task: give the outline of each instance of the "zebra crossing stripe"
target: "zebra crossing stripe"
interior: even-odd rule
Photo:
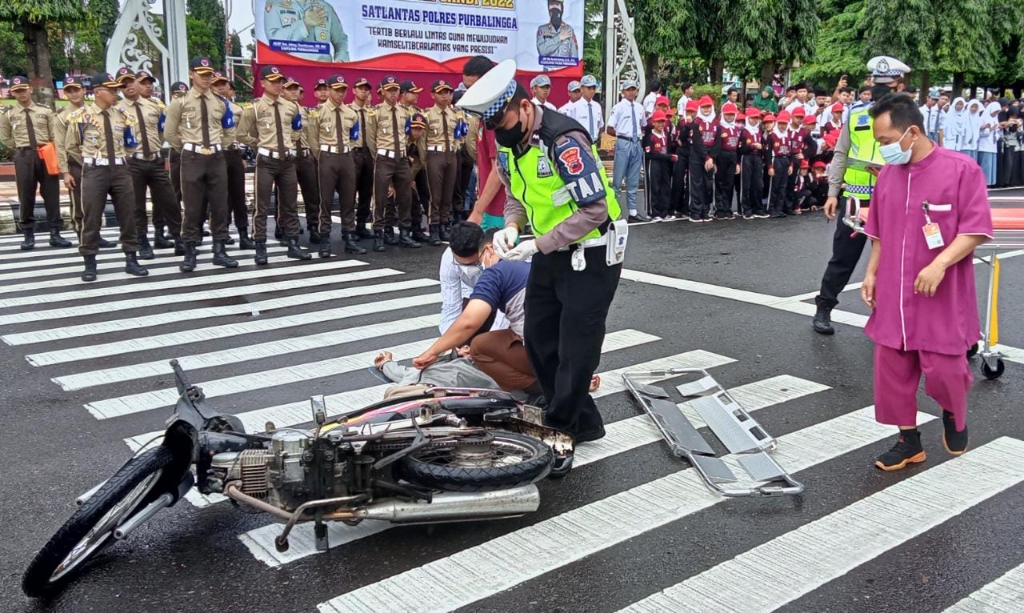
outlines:
[[[133,299],[26,312],[0,316],[0,325],[7,325],[108,313],[167,304],[178,304],[184,301],[198,301],[251,295],[374,279],[385,276],[400,275],[400,271],[389,269],[377,269],[334,275],[307,277],[249,285],[234,286],[175,294],[165,294]],[[273,274],[284,275],[300,274],[305,271],[305,266],[291,266]],[[228,273],[206,278],[229,282],[238,274]],[[121,290],[133,288],[133,285],[124,285],[107,289],[110,295],[115,295]],[[241,312],[251,311],[251,305],[247,305]]]
[[[357,613],[381,611],[412,613],[450,611],[467,606],[662,526],[699,512],[728,500],[711,492],[692,468],[677,472],[554,517],[342,595],[317,605],[321,613]],[[781,437],[774,457],[792,472],[798,472],[891,436],[893,428],[874,422],[872,406],[809,427]],[[436,577],[445,577],[444,589],[437,589]],[[919,413],[919,420],[928,421],[936,418]],[[733,456],[727,456],[733,467],[738,467]]]
[[[1020,462],[1024,449],[1024,441],[1003,437],[940,465],[915,475],[820,519],[800,527],[628,607],[622,612],[641,613],[666,611],[703,613],[707,611],[773,611],[911,539],[920,535],[1006,489],[1024,481],[1024,465]]]
[[[575,468],[661,440],[660,434],[646,414],[605,425],[607,435],[600,440],[580,446],[576,451],[574,463]],[[285,552],[278,552],[273,541],[281,532],[281,524],[270,524],[243,534],[239,537],[256,558],[274,568],[317,553],[312,526],[307,524],[296,527],[289,538],[289,549]],[[787,375],[783,375],[734,388],[729,393],[749,411],[755,411],[829,389],[827,386]],[[379,532],[392,526],[386,522],[364,522],[355,526],[348,526],[337,521],[328,526],[330,547],[334,548]],[[678,406],[689,413],[697,414],[686,402]]]
[[[1024,610],[1024,563],[1011,570],[946,610],[945,613],[1019,613]]]
[[[9,270],[21,270],[37,268],[46,268],[56,265],[79,264],[83,262],[82,256],[77,254],[77,250],[71,249],[48,253],[26,252],[31,254],[32,259],[21,261],[12,261],[8,258],[0,258],[0,271]],[[105,251],[97,254],[96,258],[98,262],[110,261],[115,260],[121,263],[124,259],[124,253],[119,249],[115,251]],[[166,248],[158,249],[154,248],[154,252],[159,255],[173,253],[173,248]],[[52,254],[56,254],[61,257],[46,257]],[[68,257],[66,253],[76,254]]]
[[[228,349],[178,357],[179,364],[186,370],[195,370],[335,346],[393,334],[416,331],[428,328],[436,328],[440,322],[440,315],[431,315],[384,322],[304,336],[280,339]],[[114,383],[158,376],[174,374],[166,359],[149,362],[73,374],[50,379],[66,391],[70,391]]]
[[[331,309],[314,311],[231,324],[225,324],[102,344],[90,345],[68,349],[27,355],[26,360],[34,366],[44,366],[125,354],[181,345],[188,345],[246,334],[254,334],[319,323],[335,321],[365,315],[386,313],[392,311],[433,305],[441,301],[440,294],[428,294],[359,304]],[[387,283],[382,285],[351,288],[365,295],[393,291]],[[417,281],[392,284],[404,286],[398,289],[433,285]],[[329,293],[338,294],[336,298],[352,297],[352,293],[342,290]],[[197,320],[203,317],[199,316],[184,320]],[[253,303],[246,308],[251,308],[258,303]]]

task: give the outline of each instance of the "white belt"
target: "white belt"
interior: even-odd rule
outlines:
[[[377,155],[385,157],[394,158],[396,157],[396,153],[394,150],[384,149],[377,149]],[[399,156],[403,159],[407,156],[404,155]]]
[[[159,155],[160,154],[154,153],[147,155],[143,153],[134,153],[130,156],[135,159],[146,161],[154,161],[158,159]]]
[[[584,249],[594,247],[607,246],[607,234],[606,234],[596,238],[589,239],[560,248],[556,251],[568,251],[580,244]]]
[[[83,160],[84,165],[99,166],[107,166],[111,165],[111,160],[108,158],[102,158],[84,157]],[[113,165],[124,165],[126,160],[122,157],[118,157],[113,160]]]
[[[444,145],[427,145],[427,151],[432,152],[447,152]]]
[[[200,144],[188,143],[184,143],[182,147],[182,151],[188,151],[204,155],[211,155],[220,151],[221,151],[221,145],[212,145],[209,147],[205,147]]]
[[[347,146],[342,147],[329,145],[325,145],[321,144],[318,149],[323,152],[334,153],[348,153],[352,150]]]
[[[257,148],[257,153],[260,155],[277,159],[281,159],[282,155],[275,151],[265,148]],[[294,156],[295,154],[295,149],[290,149],[285,152],[285,157]]]

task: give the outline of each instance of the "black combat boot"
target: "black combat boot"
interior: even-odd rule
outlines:
[[[140,235],[138,238],[138,257],[143,260],[151,260],[155,259],[155,255],[153,248],[150,244],[146,235]]]
[[[182,262],[179,266],[179,270],[182,272],[191,272],[195,270],[196,266],[197,250],[195,242],[186,242],[184,245],[184,257]]]
[[[370,238],[374,238],[374,232],[366,227],[365,223],[359,223],[357,227],[356,234],[359,239]]]
[[[351,254],[362,255],[367,253],[367,250],[359,245],[357,235],[354,233],[343,233],[342,236],[344,243],[344,252]]]
[[[23,231],[24,236],[24,240],[20,247],[21,251],[28,251],[34,249],[35,245],[35,237],[34,228],[24,228]]]
[[[833,335],[835,331],[832,325],[830,317],[830,310],[819,306],[815,315],[812,321],[812,326],[815,332],[824,335]]]
[[[376,230],[374,234],[374,240],[372,250],[375,252],[386,252],[385,241],[385,235],[383,230]]]
[[[399,243],[402,247],[411,248],[420,248],[421,244],[413,240],[411,236],[411,229],[407,228],[401,228],[400,231]]]
[[[97,270],[96,255],[84,255],[85,268],[81,276],[81,280],[84,282],[91,282],[96,280],[97,276]]]
[[[309,240],[310,244],[319,244],[322,238],[321,234],[312,226],[307,226],[310,236]]]
[[[57,248],[68,248],[72,246],[72,243],[62,237],[59,229],[55,228],[50,230],[49,246]]]
[[[186,249],[184,243],[180,237],[174,237],[173,241],[174,253],[175,256],[184,256],[186,253]]]
[[[153,247],[157,249],[164,249],[174,247],[174,243],[166,238],[162,230],[156,229],[154,232],[154,236]]]
[[[388,226],[384,232],[384,243],[389,246],[397,246],[399,243],[399,239],[395,232],[395,228]]]
[[[298,246],[298,237],[289,237],[286,242],[287,246],[287,252],[286,257],[291,259],[304,260],[309,260],[312,256],[301,248]]]
[[[438,224],[430,224],[429,244],[432,246],[441,246],[442,242],[440,236],[440,229]]]
[[[267,265],[268,261],[266,243],[265,241],[255,241],[255,250],[254,261],[256,265]]]
[[[280,241],[283,247],[284,243],[284,237],[283,232],[280,226],[275,226],[274,236],[276,240]]]
[[[101,249],[107,249],[117,247],[118,243],[113,241],[109,241],[105,239],[101,238],[100,239],[97,246]]]
[[[125,252],[125,272],[130,275],[141,277],[148,276],[149,271],[138,263],[136,252]]]
[[[429,242],[429,236],[425,234],[422,229],[419,225],[414,225],[412,231],[411,236],[414,241],[422,243]]]
[[[440,237],[441,241],[448,242],[450,239],[450,233],[451,227],[450,223],[443,223],[439,225],[439,229]]]
[[[228,256],[226,250],[226,241],[214,240],[213,245],[213,264],[227,268],[235,268],[238,266],[238,262]]]
[[[255,249],[255,242],[249,235],[247,226],[242,226],[238,228],[239,238],[239,248],[245,250],[251,250]]]
[[[331,243],[329,238],[323,237],[318,237],[319,248],[318,251],[318,256],[321,258],[327,258],[332,257]]]

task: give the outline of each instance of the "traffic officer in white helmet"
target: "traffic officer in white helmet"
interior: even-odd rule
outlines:
[[[480,115],[487,129],[494,130],[498,146],[497,171],[509,195],[504,214],[505,226],[493,239],[494,248],[502,258],[513,260],[533,259],[525,300],[524,344],[546,401],[545,424],[571,434],[577,443],[597,440],[605,435],[602,419],[589,392],[590,380],[598,365],[605,332],[605,320],[619,280],[626,242],[626,224],[587,130],[575,120],[531,102],[529,92],[515,80],[516,63],[507,59],[481,77],[461,98],[459,108]],[[535,238],[515,244],[529,222]]]

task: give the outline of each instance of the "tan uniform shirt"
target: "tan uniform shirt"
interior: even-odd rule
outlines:
[[[331,101],[326,101],[310,112],[309,118],[310,122],[306,129],[309,140],[309,145],[314,156],[319,157],[319,145],[339,146],[343,148],[353,146],[355,142],[350,137],[352,128],[359,123],[359,114],[348,105],[335,106]],[[339,143],[336,126],[336,110],[340,111],[342,142]]]
[[[181,150],[184,143],[203,146],[202,113],[202,99],[205,98],[208,118],[209,145],[218,145],[223,141],[222,121],[227,109],[224,100],[209,90],[204,96],[194,86],[187,94],[172,101],[166,112],[165,133],[166,140],[176,149]]]
[[[68,156],[79,155],[84,158],[108,159],[108,153],[105,134],[105,119],[102,108],[93,103],[68,115],[68,127],[65,139],[65,148]],[[127,128],[137,140],[138,122],[131,110],[124,104],[118,104],[107,109],[114,147],[113,156],[120,158],[126,157],[129,151],[125,141]],[[65,160],[60,169],[62,173],[68,172]]]
[[[467,115],[466,119],[468,126],[468,132],[465,141],[466,150],[469,156],[472,160],[476,161],[477,157],[477,152],[478,140],[482,136],[480,120],[477,116]]]
[[[57,124],[57,137],[55,141],[58,157],[59,169],[68,169],[68,159],[69,155],[66,148],[66,137],[68,129],[70,115],[86,106],[78,107],[69,104],[61,109],[55,116]],[[82,165],[82,159],[80,153],[69,156],[80,166]]]
[[[458,122],[458,113],[450,106],[444,109],[436,105],[426,110],[424,114],[427,120],[427,128],[425,132],[427,146],[433,150],[434,147],[441,147],[440,151],[447,152],[455,152],[458,144],[455,133]]]
[[[237,142],[237,123],[234,127],[223,129],[222,146],[227,147],[234,146]],[[243,113],[243,108],[235,103],[230,101],[228,101],[229,106],[237,122],[240,118]]]
[[[265,148],[276,152],[278,148],[278,143],[275,118],[275,101],[265,94],[255,101],[251,107],[244,110],[236,134],[238,141],[252,147]],[[296,115],[300,114],[300,107],[294,103],[287,101],[282,95],[277,101],[280,110],[282,135],[285,147],[293,147],[295,139],[292,128],[292,123]]]
[[[52,111],[46,107],[32,103],[28,107],[24,107],[19,104],[10,108],[7,113],[0,115],[0,141],[9,149],[29,147],[30,141],[26,117],[26,108],[31,118],[37,143],[39,145],[54,141],[57,131],[55,117]]]
[[[368,127],[366,122],[369,114],[374,107],[368,102],[365,106],[361,107],[356,103],[354,102],[347,105],[354,112],[361,122],[359,138],[352,141],[352,146],[357,148],[366,146],[366,135]],[[363,114],[360,114],[360,110],[362,110]]]
[[[163,133],[159,129],[160,118],[164,114],[165,106],[162,102],[151,98],[147,99],[139,97],[135,101],[124,99],[121,104],[126,107],[137,116],[139,123],[139,132],[136,136],[137,146],[129,151],[133,153],[144,153],[141,131],[145,130],[148,139],[149,155],[160,154],[164,138]],[[135,108],[137,102],[139,109]]]
[[[297,148],[309,148],[309,139],[308,134],[311,109],[300,106],[300,111],[302,118],[302,129],[297,131],[293,131],[294,146]]]
[[[405,141],[405,132],[407,124],[415,111],[410,111],[408,107],[398,105],[391,107],[386,102],[374,107],[373,112],[367,113],[367,132],[366,136],[367,144],[375,156],[378,150],[394,151],[397,145],[401,148]],[[395,135],[393,115],[397,122],[398,135]]]

